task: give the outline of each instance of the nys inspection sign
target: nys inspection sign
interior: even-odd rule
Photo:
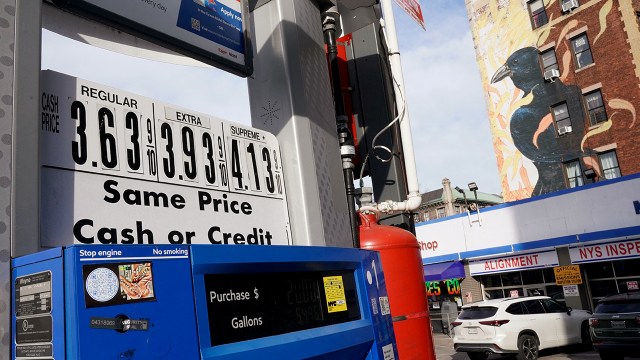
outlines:
[[[105,86],[51,71],[43,71],[40,137],[41,205],[41,244],[46,247],[72,244],[193,244],[290,245],[290,230],[279,145],[272,134]]]

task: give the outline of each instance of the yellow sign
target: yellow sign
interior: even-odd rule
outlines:
[[[554,272],[557,285],[569,285],[582,284],[582,279],[579,267],[578,265],[572,265],[568,266],[562,266],[554,267]]]
[[[324,286],[325,290],[325,294],[328,311],[328,313],[338,312],[347,310],[347,306],[342,276],[329,276],[327,277],[323,277]]]

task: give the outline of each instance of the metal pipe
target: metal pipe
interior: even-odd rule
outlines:
[[[324,37],[327,50],[336,116],[337,133],[340,146],[340,150],[342,161],[343,175],[345,186],[352,236],[353,248],[360,248],[359,233],[359,219],[355,204],[354,168],[353,159],[355,155],[355,151],[354,140],[348,125],[348,118],[345,113],[344,102],[342,96],[341,82],[340,76],[338,52],[336,41],[336,34],[339,18],[337,7],[332,7],[322,14],[323,18],[322,20]]]

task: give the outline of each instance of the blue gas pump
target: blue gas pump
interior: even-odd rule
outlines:
[[[384,277],[377,252],[356,249],[288,246],[254,247],[198,245],[182,246],[71,245],[13,259],[13,358],[18,359],[188,359],[397,359],[397,354]]]

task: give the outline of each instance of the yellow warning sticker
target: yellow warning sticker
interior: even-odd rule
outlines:
[[[323,277],[324,286],[325,290],[325,294],[328,311],[328,313],[333,313],[343,311],[347,311],[347,306],[342,276],[330,276],[326,277]]]

